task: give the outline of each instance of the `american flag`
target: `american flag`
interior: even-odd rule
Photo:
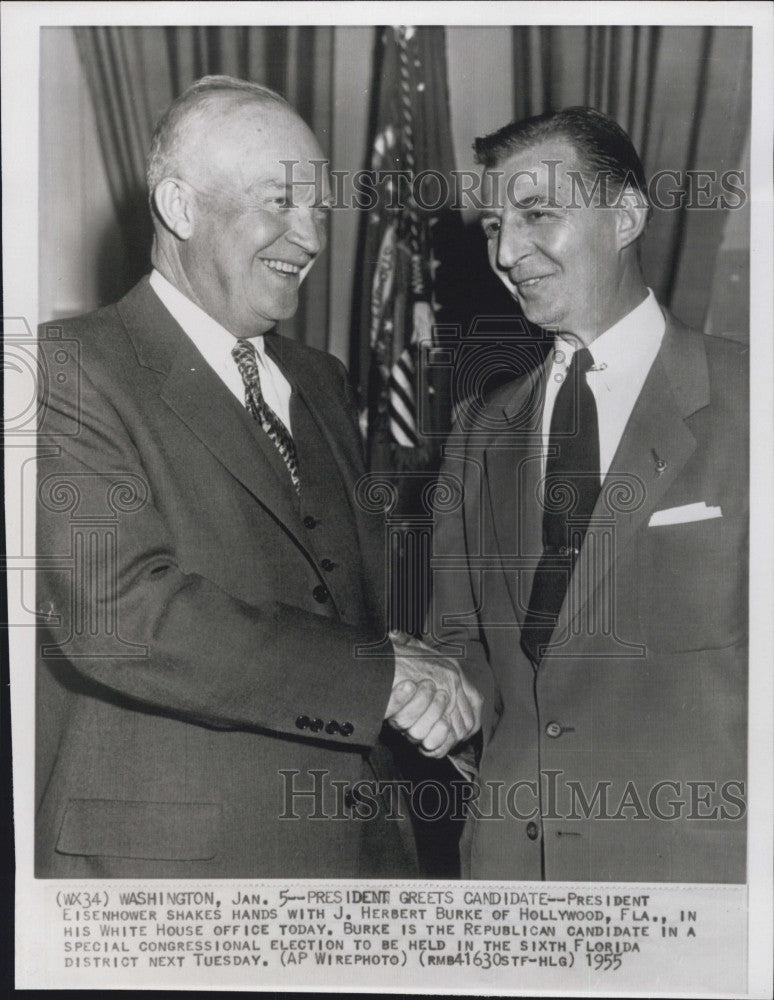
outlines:
[[[433,291],[439,263],[433,237],[440,212],[449,211],[444,192],[450,192],[453,163],[449,123],[444,28],[402,26],[381,28],[378,68],[378,104],[370,161],[376,204],[366,215],[363,259],[360,368],[361,386],[368,385],[367,403],[362,415],[373,468],[425,468],[432,448],[423,440],[420,407],[431,407],[434,400],[418,396],[418,344],[432,342],[438,305]],[[443,175],[447,182],[439,184],[438,175]]]

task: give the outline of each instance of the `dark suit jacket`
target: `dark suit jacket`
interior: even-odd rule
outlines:
[[[49,329],[41,353],[47,375],[39,441],[38,607],[47,625],[38,676],[36,865],[39,876],[127,876],[206,877],[402,875],[414,873],[413,845],[395,821],[354,819],[351,784],[375,775],[368,761],[390,762],[379,736],[394,674],[391,650],[363,658],[355,647],[383,638],[383,540],[381,519],[358,508],[352,488],[364,469],[343,366],[329,355],[274,337],[266,338],[317,428],[315,457],[324,479],[350,500],[326,523],[320,517],[327,490],[297,499],[274,445],[227,390],[160,302],[145,279],[117,304]],[[321,551],[320,537],[342,540],[337,552]],[[362,817],[377,807],[356,807]],[[315,789],[317,796],[288,794]]]
[[[448,441],[444,471],[464,482],[464,503],[453,513],[437,517],[433,613],[438,638],[465,646],[468,667],[486,693],[485,744],[480,770],[481,798],[463,836],[463,873],[482,878],[511,879],[744,882],[747,670],[747,603],[748,383],[746,347],[691,331],[669,316],[663,344],[639,396],[606,479],[547,654],[536,671],[518,641],[541,547],[542,510],[538,494],[542,392],[548,366],[495,392],[474,426],[463,427]],[[720,508],[723,517],[649,526],[653,513],[700,503]],[[455,569],[454,557],[465,556],[466,570]],[[500,782],[499,806],[491,782]]]

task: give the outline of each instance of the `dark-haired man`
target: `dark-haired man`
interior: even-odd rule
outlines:
[[[38,677],[36,874],[45,877],[211,877],[405,876],[417,873],[414,846],[401,810],[375,782],[393,777],[385,718],[429,756],[439,756],[478,727],[479,697],[451,661],[385,639],[382,523],[354,493],[363,467],[345,370],[333,357],[273,335],[274,325],[296,312],[300,279],[324,248],[327,190],[319,169],[324,155],[309,128],[281,97],[255,84],[216,76],[197,82],[170,107],[156,129],[147,168],[154,223],[153,272],[116,304],[41,332],[43,372],[70,365],[70,378],[45,380],[40,432],[37,602],[44,626]],[[287,162],[299,184],[288,191]]]
[[[493,675],[484,715],[484,750],[463,843],[463,871],[472,877],[504,879],[745,882],[747,433],[747,360],[745,347],[690,330],[660,306],[643,280],[637,248],[649,214],[643,168],[628,137],[613,120],[589,108],[572,108],[509,125],[475,143],[492,207],[482,216],[491,264],[529,320],[553,336],[553,349],[534,371],[496,391],[480,410],[463,412],[447,448],[445,470],[464,481],[464,504],[436,521],[434,617],[437,637],[464,648],[468,666],[478,671],[488,661]],[[525,373],[533,346],[521,340],[512,346]]]

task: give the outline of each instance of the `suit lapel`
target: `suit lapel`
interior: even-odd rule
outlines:
[[[295,506],[291,481],[274,445],[236,400],[206,363],[192,343],[182,344],[161,394],[167,404],[221,463],[265,506],[284,524],[297,527],[299,535],[303,533]]]
[[[294,343],[278,336],[266,336],[265,343],[267,352],[282,369],[295,391],[302,397],[334,457],[355,515],[357,511],[354,505],[352,486],[363,470],[362,457],[357,440],[344,407],[332,404],[330,390],[320,376],[319,368],[311,364],[307,353],[298,351]]]
[[[260,430],[209,366],[154,293],[146,278],[119,303],[119,311],[135,347],[140,364],[166,376],[160,392],[161,398],[232,475],[279,521],[301,538],[304,533],[296,507],[290,481],[273,444]]]
[[[554,640],[561,640],[608,576],[639,530],[645,526],[664,495],[677,478],[696,447],[696,442],[685,422],[686,418],[710,402],[706,355],[701,334],[689,330],[667,315],[667,328],[662,345],[640,393],[606,477],[593,514],[590,528],[580,552],[554,634]],[[612,528],[612,547],[605,552],[599,542],[603,533]]]
[[[494,538],[494,549],[499,555],[506,583],[518,623],[523,623],[536,566],[542,550],[542,509],[539,498],[541,471],[541,435],[543,399],[549,361],[512,387],[507,398],[499,407],[507,428],[485,449],[484,460]]]

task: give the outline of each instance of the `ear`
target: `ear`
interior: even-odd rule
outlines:
[[[616,231],[619,249],[624,249],[636,241],[643,232],[647,224],[648,218],[648,207],[642,195],[636,190],[630,187],[626,187],[621,194],[616,205]]]
[[[153,205],[159,217],[165,226],[176,236],[183,241],[189,239],[193,232],[194,226],[194,193],[190,186],[176,178],[168,177],[161,180],[154,190],[153,195]]]

